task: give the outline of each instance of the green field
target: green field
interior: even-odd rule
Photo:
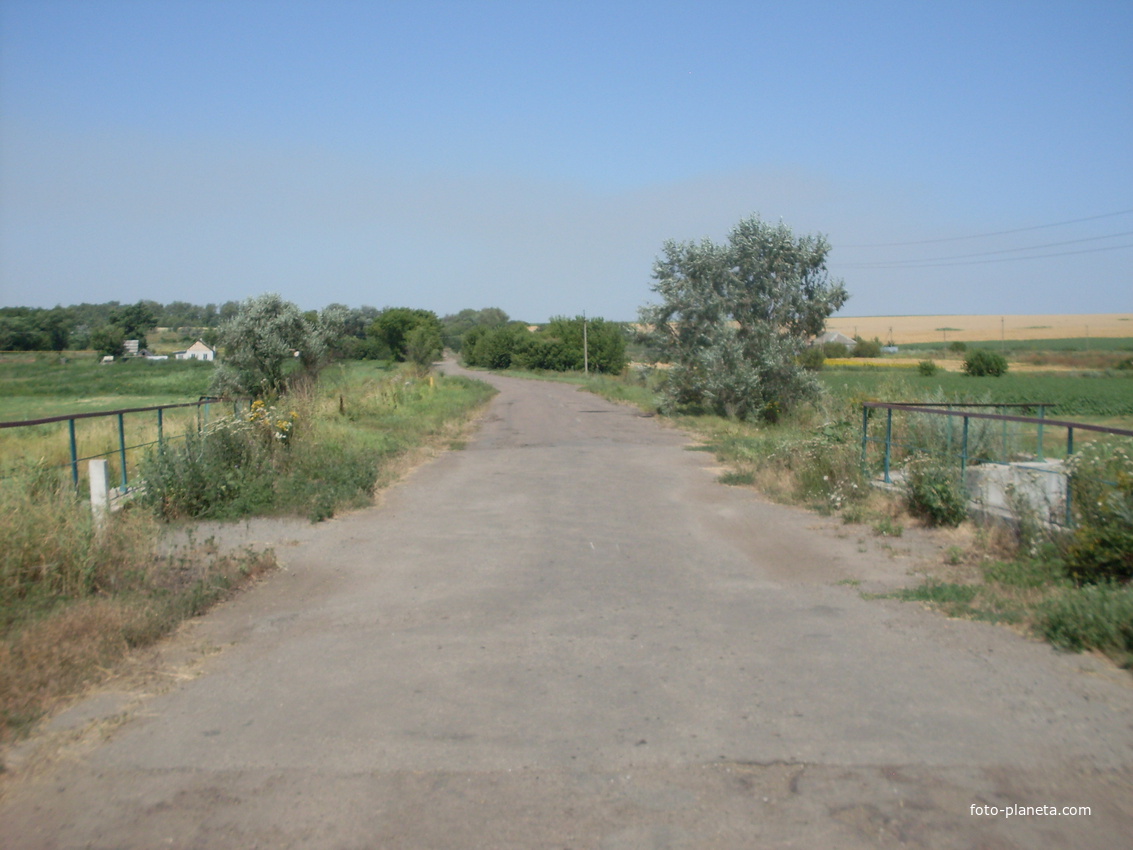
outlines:
[[[829,369],[818,373],[823,385],[833,393],[852,402],[871,400],[895,402],[914,402],[932,399],[941,393],[948,400],[960,403],[1048,404],[1047,417],[1063,419],[1133,419],[1133,374],[1079,373],[1009,373],[1001,377],[976,378],[953,372],[938,372],[930,377],[920,376],[915,370],[863,369]]]
[[[1133,352],[1133,337],[1117,338],[1093,337],[1081,337],[1077,338],[1020,340],[993,340],[965,342],[966,350],[984,349],[1009,352],[1053,351],[1062,352],[1100,352],[1104,351],[1125,352]],[[903,352],[948,350],[948,343],[940,341],[902,344],[899,348]]]
[[[32,419],[69,413],[194,401],[206,393],[213,374],[213,364],[199,361],[163,361],[127,360],[103,365],[88,357],[61,362],[58,357],[43,355],[36,359],[25,358],[0,360],[0,421]]]

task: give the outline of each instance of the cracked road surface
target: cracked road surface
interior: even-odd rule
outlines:
[[[843,581],[899,581],[909,565],[806,512],[765,503],[751,491],[717,485],[708,454],[687,451],[687,438],[657,421],[563,385],[488,376],[500,390],[468,448],[439,456],[388,493],[381,505],[317,526],[295,525],[291,546],[274,531],[285,569],[186,627],[170,646],[193,661],[161,692],[103,693],[76,707],[74,745],[41,771],[12,769],[0,814],[0,845],[16,848],[649,848],[1128,848],[1133,830],[1133,692],[1128,675],[1093,657],[1065,655],[996,626],[947,619],[907,603],[867,599]],[[1089,816],[1004,816],[1008,805],[1090,806]],[[1000,815],[971,815],[972,805],[999,807]]]

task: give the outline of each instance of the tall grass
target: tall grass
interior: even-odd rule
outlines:
[[[255,413],[218,422],[199,435],[189,434],[186,441],[155,452],[142,470],[147,489],[142,499],[165,518],[195,517],[230,518],[268,512],[305,514],[313,520],[325,519],[341,508],[365,505],[382,479],[384,470],[412,449],[452,429],[494,392],[487,385],[461,378],[418,377],[409,371],[388,372],[347,369],[329,374],[319,386],[302,395],[288,396],[285,407],[264,410],[258,422]],[[290,423],[285,440],[276,426],[283,421]]]
[[[88,505],[77,498],[69,481],[54,470],[40,468],[0,482],[0,535],[6,544],[0,548],[0,742],[25,731],[53,702],[104,676],[107,667],[131,648],[152,642],[172,628],[181,618],[196,613],[248,574],[271,567],[272,555],[220,558],[207,554],[160,556],[157,551],[157,523],[151,513],[134,509],[116,512],[97,528]]]

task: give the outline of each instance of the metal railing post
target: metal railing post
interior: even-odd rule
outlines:
[[[160,449],[163,445],[163,408],[159,407],[157,411],[157,421],[158,435],[157,442]]]
[[[1072,526],[1073,521],[1072,516],[1072,496],[1071,475],[1066,475],[1065,523],[1068,527]],[[1071,427],[1067,427],[1067,461],[1069,461],[1074,451],[1074,446],[1073,435],[1074,429]]]
[[[965,414],[963,417],[962,430],[961,461],[961,476],[962,482],[965,477],[968,453],[969,424],[970,420],[969,416]]]
[[[884,482],[887,484],[891,483],[890,472],[892,433],[892,419],[893,413],[892,408],[887,408],[887,415],[886,436],[884,462]]]
[[[72,472],[73,486],[77,489],[79,485],[79,475],[75,421],[74,419],[68,419],[70,446],[70,461]]]
[[[127,491],[128,487],[125,434],[124,431],[124,413],[117,413],[119,440],[119,449],[121,468],[121,485],[123,494]]]
[[[1037,458],[1040,462],[1044,461],[1044,439],[1043,420],[1045,417],[1045,405],[1039,405],[1038,410],[1038,419],[1040,420],[1037,426],[1038,436],[1038,441]]]
[[[1010,463],[1010,455],[1008,449],[1008,424],[1007,420],[1003,420],[1002,426],[1003,442],[1003,463]],[[1003,408],[996,408],[997,413],[1005,409]]]
[[[863,432],[862,441],[861,468],[863,475],[868,475],[867,446],[868,448],[868,426],[869,416],[868,409],[863,403],[862,410]]]

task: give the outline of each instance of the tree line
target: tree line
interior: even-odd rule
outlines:
[[[0,307],[0,350],[51,351],[98,349],[119,335],[123,339],[138,339],[144,348],[146,334],[157,327],[176,329],[206,336],[238,313],[240,302],[233,301],[217,304],[196,305],[179,300],[165,305],[151,300],[141,300],[133,304],[124,305],[117,301],[96,304],[87,303],[49,308],[15,307]]]
[[[586,368],[616,374],[626,366],[627,327],[600,319],[558,317],[534,331],[497,308],[469,309],[441,318],[431,311],[401,307],[378,309],[333,304],[321,311],[304,311],[274,294],[201,308],[186,302],[84,305],[63,308],[0,308],[0,350],[93,348],[101,353],[120,353],[123,339],[136,339],[145,348],[147,332],[158,326],[199,329],[207,342],[221,345],[227,364],[218,369],[218,385],[255,394],[281,392],[292,374],[311,374],[331,359],[382,359],[431,364],[445,347],[460,352],[465,364],[497,369],[518,368],[564,371]],[[814,399],[818,389],[805,357],[808,342],[822,332],[826,319],[849,298],[842,282],[831,278],[825,265],[831,247],[823,235],[796,236],[785,223],[771,224],[751,215],[733,227],[725,243],[665,241],[662,258],[654,263],[652,289],[660,300],[639,310],[644,339],[655,359],[669,364],[661,387],[667,409],[706,410],[731,417],[774,420],[791,408]]]

